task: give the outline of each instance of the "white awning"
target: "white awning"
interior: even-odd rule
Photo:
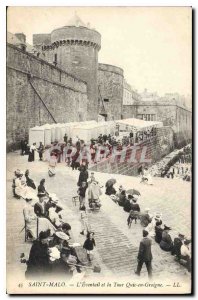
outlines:
[[[116,125],[123,125],[125,128],[128,127],[130,131],[132,129],[140,130],[149,128],[154,127],[162,127],[163,125],[163,123],[162,122],[154,121],[147,121],[139,119],[134,118],[130,118],[130,119],[117,120],[116,123]]]

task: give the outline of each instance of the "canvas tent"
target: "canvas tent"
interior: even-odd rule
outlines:
[[[117,126],[119,126],[119,129],[125,131],[132,131],[130,130],[137,132],[137,131],[146,130],[153,127],[157,127],[158,128],[163,126],[163,124],[162,122],[152,121],[146,121],[138,119],[132,118],[129,119],[117,120],[116,123]]]
[[[44,145],[50,145],[51,143],[51,126],[48,124],[46,124],[41,127],[44,128]]]
[[[29,131],[29,145],[33,145],[31,144],[36,143],[37,148],[38,147],[41,141],[44,145],[45,141],[44,139],[45,133],[44,128],[40,126],[35,126],[37,127],[30,128]]]

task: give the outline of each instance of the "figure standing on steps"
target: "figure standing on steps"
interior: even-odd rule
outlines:
[[[88,262],[89,261],[91,261],[91,255],[93,254],[93,250],[96,245],[95,243],[94,234],[93,232],[88,232],[87,234],[87,238],[84,243],[83,248],[86,249],[87,253]]]
[[[152,243],[150,238],[148,238],[148,232],[145,230],[143,230],[143,238],[140,243],[138,257],[138,262],[137,269],[135,272],[136,275],[140,276],[140,274],[142,267],[145,262],[148,273],[148,277],[151,278],[152,278],[152,266],[151,264],[152,260],[151,243]]]

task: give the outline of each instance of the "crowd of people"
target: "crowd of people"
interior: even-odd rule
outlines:
[[[24,172],[17,169],[13,181],[13,194],[15,198],[25,200],[25,205],[23,211],[25,226],[24,225],[26,239],[31,239],[33,243],[28,260],[26,260],[27,266],[26,277],[29,278],[36,276],[52,276],[65,273],[70,279],[75,272],[80,272],[86,265],[85,260],[79,252],[79,246],[86,251],[86,259],[89,263],[93,257],[93,250],[96,245],[94,234],[89,223],[88,209],[100,209],[101,205],[100,197],[102,193],[101,187],[92,171],[89,177],[88,168],[88,164],[86,160],[77,161],[77,156],[73,157],[72,155],[68,157],[67,163],[73,168],[79,170],[79,176],[77,184],[77,191],[79,199],[79,218],[82,227],[80,234],[86,237],[83,247],[74,241],[71,232],[71,226],[64,217],[64,211],[57,196],[46,191],[44,178],[37,187],[33,180],[31,179],[29,169]],[[140,276],[141,269],[144,262],[147,268],[149,277],[153,276],[151,264],[152,259],[151,246],[151,238],[153,238],[163,251],[169,252],[174,255],[176,260],[187,268],[188,272],[191,272],[191,254],[190,247],[191,241],[180,233],[173,240],[170,234],[171,228],[163,222],[161,213],[150,214],[150,209],[147,209],[143,212],[139,204],[140,192],[134,189],[126,191],[121,185],[117,192],[114,186],[117,180],[111,179],[105,183],[105,193],[127,213],[126,222],[129,228],[134,224],[140,223],[143,227],[143,239],[140,243],[137,269],[135,273]],[[100,145],[106,145],[109,150],[109,145],[114,146],[114,137],[100,135],[97,141],[92,141],[90,147],[97,150]],[[141,166],[138,171],[141,177],[141,181],[152,185],[152,180],[148,167]],[[54,176],[57,162],[57,151],[51,152],[49,164],[49,176]],[[44,149],[41,142],[38,150],[34,144],[30,149],[28,161],[34,161],[34,154],[37,150],[41,161]],[[82,141],[76,138],[75,145],[78,152],[85,146]],[[182,154],[180,164],[186,163],[187,153]],[[92,151],[92,160],[95,161],[97,151]],[[116,147],[122,148],[122,144],[116,140]],[[72,140],[65,139],[65,143],[72,143]],[[187,151],[189,156],[189,148]]]
[[[45,277],[50,278],[56,276],[63,275],[70,279],[76,272],[79,273],[90,264],[93,258],[93,250],[96,245],[94,237],[94,233],[91,229],[88,220],[85,197],[86,189],[88,193],[89,206],[92,207],[92,202],[100,205],[99,196],[101,195],[101,191],[97,181],[96,181],[93,172],[88,180],[89,175],[86,166],[81,165],[78,182],[79,200],[79,220],[81,223],[82,229],[80,233],[85,239],[82,247],[79,242],[75,242],[72,232],[71,226],[67,221],[67,215],[56,194],[47,192],[45,185],[45,179],[41,179],[40,183],[37,188],[33,180],[31,179],[29,169],[24,172],[18,169],[15,172],[15,177],[13,180],[13,197],[25,200],[23,212],[25,227],[21,230],[25,230],[25,240],[33,241],[28,260],[22,257],[21,261],[27,264],[26,279]]]
[[[185,181],[191,181],[192,173],[192,166],[191,168],[192,160],[192,149],[191,145],[187,145],[177,153],[177,155],[167,164],[166,168],[163,169],[160,176],[170,178],[172,179],[177,178],[183,179]]]
[[[136,134],[132,131],[119,134],[119,131],[116,131],[115,135],[108,134],[100,134],[97,139],[91,139],[89,143],[86,144],[83,140],[76,136],[72,138],[67,136],[67,134],[64,135],[64,142],[58,142],[58,141],[44,147],[42,141],[37,149],[35,142],[31,145],[27,145],[27,141],[21,140],[21,155],[27,154],[29,162],[35,161],[35,155],[37,152],[39,156],[39,160],[43,160],[43,155],[49,161],[53,153],[56,156],[57,162],[66,162],[68,166],[71,166],[73,170],[79,168],[82,162],[90,163],[95,164],[101,161],[101,160],[109,158],[112,155],[113,151],[120,151],[120,152],[124,149],[128,149],[134,145],[138,145],[144,141],[149,139],[156,135],[156,128],[154,127],[145,131],[138,131]]]
[[[130,229],[132,223],[137,224],[139,219],[140,223],[144,228],[143,233],[143,237],[147,239],[150,238],[154,239],[156,243],[158,243],[160,247],[163,251],[169,252],[174,255],[176,260],[181,264],[187,268],[188,272],[191,272],[191,256],[190,245],[191,241],[182,234],[180,233],[173,240],[169,233],[171,228],[165,224],[164,224],[161,213],[157,213],[151,214],[149,208],[147,208],[142,213],[139,203],[138,204],[141,195],[139,191],[132,189],[127,191],[120,185],[118,192],[114,187],[116,180],[114,179],[109,179],[106,184],[106,194],[110,196],[113,201],[123,208],[124,211],[128,213],[127,218],[127,224]],[[149,277],[153,276],[151,266],[152,255],[149,254],[150,260],[147,259],[147,250],[150,254],[151,243],[146,241],[147,246],[144,247],[140,242],[139,257],[142,257],[138,265],[136,273],[139,276],[143,262],[145,261],[148,272]],[[143,245],[145,242],[143,240]],[[147,247],[150,249],[148,251]]]
[[[171,153],[170,153],[165,157],[149,168],[149,172],[154,176],[158,176],[166,178],[175,179],[173,178],[179,179],[177,178],[182,179],[186,181],[191,181],[192,177],[192,166],[191,168],[192,160],[192,145],[190,144],[179,150],[176,150]]]

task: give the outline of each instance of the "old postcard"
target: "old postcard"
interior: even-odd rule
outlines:
[[[191,217],[192,146],[192,7],[22,7],[8,6],[7,11],[7,86],[7,294],[190,294],[192,290],[192,246]]]

